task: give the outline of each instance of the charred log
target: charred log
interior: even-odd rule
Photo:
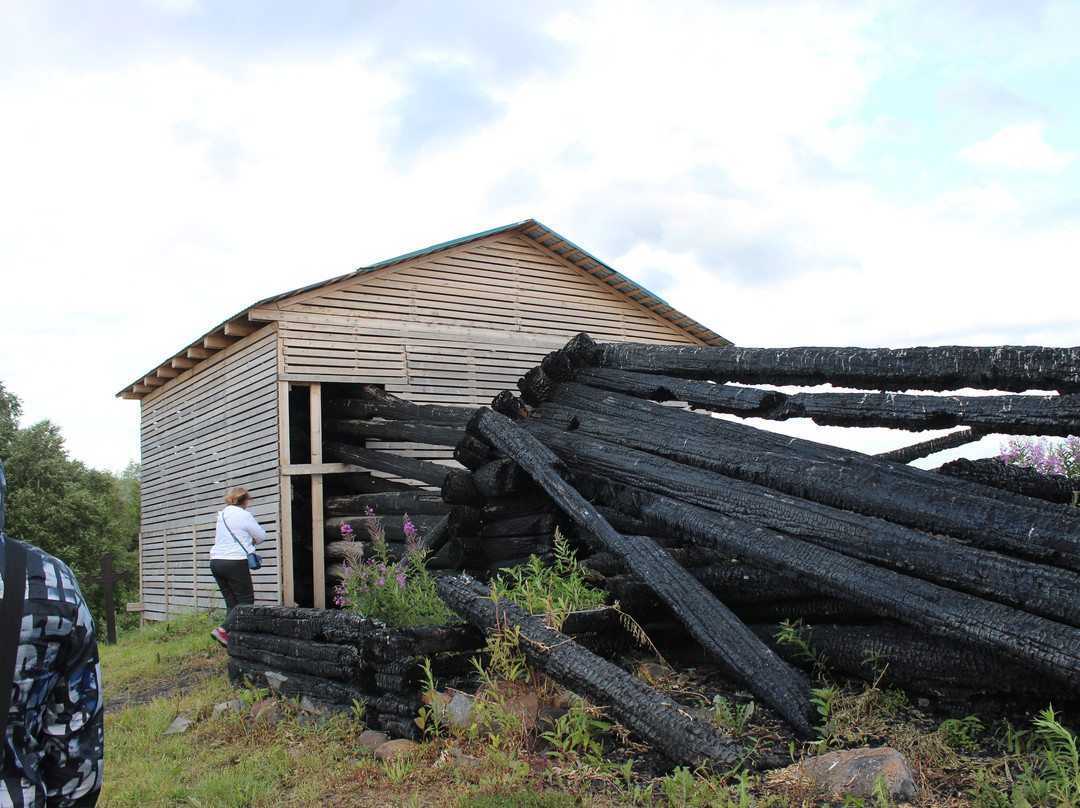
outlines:
[[[521,423],[523,428],[551,449],[574,474],[579,489],[596,499],[607,482],[634,486],[809,541],[847,555],[1019,607],[1061,621],[1080,626],[1080,575],[1073,571],[1017,559],[880,520],[779,493],[766,488],[589,437],[580,430],[567,433],[536,419]]]
[[[592,534],[605,548],[624,556],[633,573],[651,585],[656,593],[680,618],[705,649],[764,700],[776,708],[800,734],[811,735],[809,689],[805,682],[764,645],[695,579],[648,537],[625,537],[613,530],[561,475],[567,471],[565,465],[548,449],[502,415],[489,411],[480,417],[478,426],[487,438],[505,455],[516,460],[575,523],[579,529]]]
[[[954,432],[941,437],[925,441],[895,450],[879,453],[873,456],[879,460],[900,463],[909,463],[914,460],[948,449],[974,442],[982,438],[982,434],[971,429]]]
[[[693,408],[780,421],[796,418],[808,418],[821,425],[853,427],[884,427],[917,431],[968,426],[983,434],[991,432],[1031,435],[1069,435],[1080,431],[1080,396],[948,396],[901,394],[827,392],[786,394],[776,391],[600,368],[583,368],[572,375],[575,380],[593,387],[659,401],[683,401]]]
[[[496,633],[509,624],[519,628],[519,644],[530,665],[609,712],[612,717],[681,766],[720,762],[729,766],[738,762],[745,752],[730,738],[723,736],[706,720],[695,717],[668,696],[660,694],[615,665],[588,651],[538,617],[503,599],[496,605],[487,588],[464,576],[442,578],[437,582],[439,592],[449,606],[486,633]]]
[[[367,420],[376,417],[392,420],[398,420],[457,426],[463,426],[473,414],[473,408],[441,405],[420,404],[404,400],[371,385],[361,385],[358,396],[349,398],[327,397],[326,414],[332,417]]]
[[[393,421],[372,421],[339,419],[327,422],[327,430],[339,436],[358,439],[362,441],[371,440],[412,443],[443,446],[456,446],[464,435],[464,421],[459,425],[449,426]]]
[[[943,465],[935,470],[941,474],[1002,489],[1025,496],[1067,505],[1074,503],[1080,490],[1080,479],[1052,474],[1044,474],[1032,468],[1005,463],[993,458],[973,460],[962,458]]]
[[[442,485],[450,468],[433,462],[405,457],[385,452],[345,445],[340,443],[329,442],[324,446],[325,455],[337,461],[349,463],[373,470],[393,474],[399,477],[418,481],[437,487]]]
[[[827,382],[840,387],[885,390],[954,390],[966,388],[1020,392],[1028,390],[1055,390],[1061,393],[1080,393],[1080,348],[1059,348],[1010,346],[980,347],[952,346],[891,349],[797,347],[781,349],[611,343],[600,345],[596,365],[605,368],[723,382],[783,385],[815,385]]]
[[[878,567],[797,539],[658,495],[626,491],[620,504],[645,518],[760,565],[786,572],[804,585],[827,595],[856,603],[882,618],[896,620],[940,637],[956,639],[1035,670],[1074,694],[1080,694],[1080,630],[1006,606]]]
[[[446,475],[441,487],[441,497],[444,502],[451,505],[480,506],[485,502],[485,498],[477,489],[471,473],[461,470],[451,469]]]
[[[546,422],[673,460],[772,488],[786,494],[929,531],[945,533],[991,549],[1008,550],[1076,570],[1080,569],[1080,513],[1069,513],[1039,501],[968,484],[939,475],[804,440],[769,433],[743,425],[613,393],[604,393],[579,385],[560,385],[558,404],[547,404],[536,411]],[[536,419],[519,422],[530,428]]]
[[[376,515],[397,515],[407,513],[413,515],[445,514],[449,508],[437,492],[415,490],[409,491],[398,491],[328,497],[326,501],[326,511],[329,516],[347,516],[364,513],[370,508]]]

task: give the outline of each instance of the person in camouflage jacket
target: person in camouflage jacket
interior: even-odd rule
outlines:
[[[0,781],[0,808],[79,808],[96,805],[101,786],[103,770],[103,709],[95,627],[72,571],[62,562],[37,548],[26,544],[26,590]],[[3,562],[3,503],[7,485],[0,462],[0,566]]]

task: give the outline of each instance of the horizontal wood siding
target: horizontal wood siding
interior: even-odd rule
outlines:
[[[583,330],[599,341],[623,341],[694,344],[694,340],[668,322],[625,299],[610,288],[528,240],[510,233],[503,236],[382,270],[282,302],[272,316],[279,321],[286,379],[298,381],[343,381],[383,384],[389,392],[412,400],[443,404],[486,405],[501,390],[515,389],[517,379],[546,355]]]
[[[270,327],[217,356],[211,363],[142,401],[142,541],[141,598],[147,619],[156,620],[198,608],[223,607],[223,602],[209,570],[208,552],[214,541],[215,518],[226,490],[240,484],[252,492],[252,512],[267,531],[269,540],[260,547],[265,566],[253,574],[257,602],[279,603],[278,563],[279,467],[277,395],[277,348],[275,328]]]

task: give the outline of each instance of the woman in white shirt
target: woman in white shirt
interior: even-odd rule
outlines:
[[[266,532],[246,509],[251,499],[249,492],[243,487],[236,487],[225,496],[226,507],[217,514],[215,543],[210,552],[210,568],[225,601],[226,617],[223,625],[214,629],[210,635],[223,646],[227,645],[227,633],[230,628],[234,607],[239,604],[254,604],[253,586],[247,558],[266,537]]]

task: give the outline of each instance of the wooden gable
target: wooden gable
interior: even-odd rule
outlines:
[[[546,248],[513,230],[376,268],[254,308],[251,319],[278,321],[282,347],[284,379],[292,381],[343,381],[383,384],[387,390],[416,400],[480,404],[507,387],[542,356],[565,343],[574,334],[585,330],[600,340],[702,344],[701,340]]]

